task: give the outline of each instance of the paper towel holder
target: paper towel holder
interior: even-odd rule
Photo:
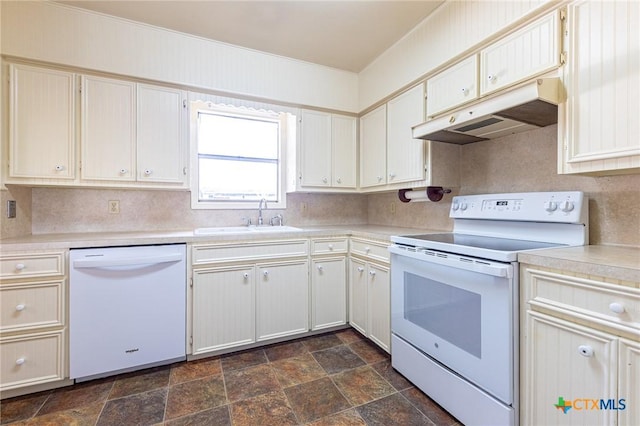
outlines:
[[[442,200],[444,194],[451,193],[451,189],[441,187],[437,186],[428,186],[426,189],[426,194],[428,199],[433,202],[437,202]],[[398,192],[398,196],[401,202],[406,203],[410,202],[411,198],[407,197],[407,192],[415,191],[412,189],[400,189]]]

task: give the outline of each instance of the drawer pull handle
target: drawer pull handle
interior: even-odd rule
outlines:
[[[365,247],[365,249],[364,249],[366,253],[369,253],[371,249],[369,248],[371,247]]]
[[[23,365],[25,362],[25,358],[18,358],[15,362],[17,366]]]
[[[17,306],[16,304],[15,310],[17,311],[21,311],[25,309],[25,305],[23,304],[18,304]]]
[[[18,263],[17,265],[16,263],[15,269],[20,271],[21,270],[25,269],[26,265],[22,263]]]
[[[614,302],[609,305],[609,309],[613,312],[617,314],[621,314],[625,312],[625,308],[624,307],[621,303]]]
[[[333,250],[334,247],[333,244],[329,244],[328,247],[329,250]]]
[[[594,351],[592,347],[587,345],[581,345],[578,347],[578,351],[580,355],[587,357],[591,357],[594,355]]]

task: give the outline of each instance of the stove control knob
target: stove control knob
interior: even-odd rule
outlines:
[[[565,201],[561,203],[561,210],[564,212],[569,212],[573,210],[574,208],[574,203],[570,201]]]
[[[552,201],[549,201],[545,203],[545,210],[549,212],[552,212],[556,210],[558,206],[557,207],[557,203]]]
[[[465,211],[466,210],[468,206],[467,207],[467,203],[464,203],[464,202],[460,204],[460,209],[461,211]]]
[[[460,207],[459,203],[458,202],[454,202],[452,205],[452,209],[453,211],[457,211]]]

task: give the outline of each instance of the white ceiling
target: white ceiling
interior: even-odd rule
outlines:
[[[239,0],[172,0],[59,0],[65,4],[95,11],[253,49],[355,72],[359,72],[413,28],[441,4],[444,0],[414,0],[410,1],[388,0],[327,0],[323,1],[303,0],[276,1],[266,0],[243,1]]]

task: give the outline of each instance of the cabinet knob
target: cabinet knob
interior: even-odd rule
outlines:
[[[269,275],[269,271],[268,270],[264,270],[266,271],[263,271],[263,275],[266,277]]]
[[[15,361],[16,365],[20,366],[20,365],[24,364],[25,360],[25,358],[19,358]]]
[[[378,182],[382,182],[383,178],[382,176],[377,176],[377,180]]]
[[[323,266],[321,265],[317,265],[318,272],[319,271],[323,271]]]
[[[372,276],[375,276],[376,275],[376,271],[374,270],[369,270],[369,274]]]
[[[467,96],[469,94],[469,90],[466,88],[462,88],[462,92],[463,96]]]
[[[620,303],[614,302],[609,305],[609,309],[613,312],[617,314],[621,314],[625,312],[625,306]]]
[[[337,178],[336,181],[336,182],[340,184],[341,182],[342,184],[342,182],[341,178]]]
[[[364,250],[366,253],[369,253],[371,249],[369,248],[371,247],[365,247]]]
[[[325,183],[329,182],[328,181],[328,180],[325,176],[323,179],[322,177],[322,182]]]
[[[357,270],[358,272],[362,273],[364,270],[364,268],[362,267],[358,267]]]
[[[587,357],[591,357],[594,355],[594,351],[592,347],[588,345],[580,345],[578,348],[578,353],[583,356]]]
[[[128,173],[128,170],[126,168],[122,168],[119,170],[119,174],[124,175]]]
[[[495,83],[496,79],[497,81],[497,76],[492,74],[489,74],[487,78],[489,82]]]
[[[25,309],[25,305],[23,304],[18,304],[17,306],[16,304],[15,310],[17,311],[21,311]]]
[[[396,176],[396,174],[394,173],[390,173],[389,176],[390,180],[393,180]]]
[[[22,263],[19,263],[15,265],[15,269],[19,271],[23,270],[24,268],[25,270],[26,265]]]
[[[328,247],[329,250],[333,250],[334,246],[333,244],[329,244]]]
[[[144,172],[143,172],[145,176],[149,176],[154,172],[150,169],[145,169]]]
[[[61,171],[65,170],[65,167],[62,165],[56,165],[55,168],[56,171]]]
[[[244,274],[243,272],[243,277],[244,279],[248,279],[249,275],[246,271]]]

